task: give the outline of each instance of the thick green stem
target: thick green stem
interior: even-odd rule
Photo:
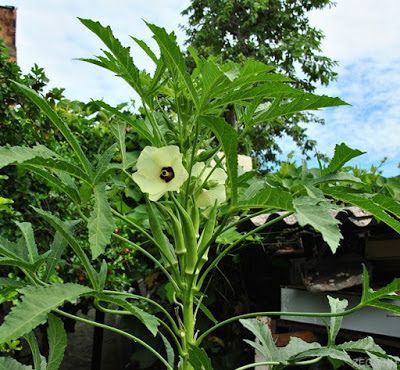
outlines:
[[[189,289],[186,293],[183,302],[183,329],[182,346],[184,353],[182,364],[180,370],[194,370],[189,362],[188,353],[191,346],[195,345],[195,324],[194,305],[194,301],[193,292],[190,286]]]

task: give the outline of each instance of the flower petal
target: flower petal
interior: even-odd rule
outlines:
[[[216,168],[213,172],[209,178],[209,181],[216,184],[220,185],[224,185],[227,179],[227,175],[225,171],[221,168]]]
[[[168,190],[166,186],[166,183],[158,177],[159,178],[153,179],[149,179],[148,177],[142,176],[139,172],[135,172],[132,176],[133,179],[137,185],[138,185],[142,192],[150,194],[157,194],[161,192],[167,192]]]
[[[144,193],[148,193],[150,200],[155,201],[157,200],[168,191],[178,191],[188,177],[188,173],[182,163],[182,155],[179,150],[179,147],[171,145],[159,148],[148,146],[145,147],[139,156],[136,167],[137,167],[137,172],[132,175],[133,179]],[[173,174],[168,180],[165,177],[161,178],[161,172],[164,167],[171,167]]]
[[[203,171],[205,167],[205,163],[203,162],[197,162],[193,165],[192,170],[192,176],[196,177],[200,177],[201,176]]]
[[[150,179],[158,178],[162,167],[160,165],[155,159],[156,153],[159,149],[151,146],[146,146],[141,153],[138,158],[136,166],[138,173]]]
[[[197,206],[201,208],[205,208],[211,206],[213,206],[216,201],[218,205],[219,204],[225,202],[226,198],[225,186],[223,185],[219,185],[209,190],[203,190],[197,198]]]
[[[164,167],[173,167],[174,163],[178,162],[181,163],[182,161],[182,155],[180,152],[179,147],[174,145],[169,145],[171,146],[166,146],[159,148],[158,148],[152,153],[153,159],[161,168]]]
[[[239,175],[240,175],[246,172],[252,171],[253,168],[252,163],[252,159],[250,156],[244,155],[240,155],[239,153],[238,158],[238,169]]]
[[[180,188],[183,184],[188,178],[189,176],[187,171],[180,161],[177,161],[173,163],[172,167],[174,171],[174,176],[173,180],[166,184],[169,191],[179,191]]]

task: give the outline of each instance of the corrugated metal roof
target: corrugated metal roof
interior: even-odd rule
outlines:
[[[373,216],[369,213],[357,207],[345,207],[343,208],[330,210],[330,213],[337,219],[343,220],[347,220],[359,227],[365,227],[371,224],[374,220]],[[285,214],[287,212],[276,212],[274,213],[268,213],[257,216],[250,219],[255,226],[259,226],[263,224],[272,219]],[[293,214],[283,219],[286,224],[290,226],[295,225],[298,223],[297,217]]]

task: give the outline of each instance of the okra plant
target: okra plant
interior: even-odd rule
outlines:
[[[158,359],[160,368],[186,370],[212,369],[212,363],[202,345],[207,336],[238,320],[257,337],[257,342],[246,341],[265,358],[259,363],[243,365],[238,370],[264,364],[276,369],[317,362],[326,357],[336,365],[345,363],[356,369],[370,368],[357,364],[348,353],[357,352],[369,357],[372,368],[396,369],[400,359],[386,354],[371,338],[340,344],[334,343],[342,317],[367,306],[400,314],[396,293],[400,288],[400,278],[376,292],[369,287],[368,271],[364,268],[363,291],[359,305],[348,309],[345,301],[329,298],[331,311],[324,313],[284,312],[255,312],[217,321],[204,305],[205,287],[218,263],[245,240],[290,215],[295,215],[300,225],[309,225],[319,232],[334,254],[341,240],[339,222],[330,214],[331,209],[351,204],[370,212],[374,217],[400,233],[400,203],[388,195],[366,193],[361,180],[342,169],[347,161],[364,153],[342,144],[337,145],[332,161],[314,171],[308,171],[306,165],[295,189],[273,182],[249,167],[248,157],[237,154],[242,137],[254,126],[276,124],[293,113],[347,104],[340,99],[307,93],[293,87],[289,78],[274,72],[274,68],[254,60],[247,60],[241,64],[229,63],[221,64],[200,58],[192,47],[188,50],[196,65],[190,72],[174,35],[152,24],[147,24],[159,49],[156,53],[142,40],[131,37],[156,66],[152,74],[139,70],[126,47],[115,38],[110,28],[88,19],[80,19],[82,23],[104,43],[105,48],[100,56],[83,60],[109,70],[127,82],[140,98],[139,115],[128,115],[100,100],[96,103],[118,120],[111,128],[116,142],[94,161],[89,160],[75,133],[59,118],[56,107],[52,108],[40,95],[23,85],[17,84],[20,90],[37,105],[60,132],[71,148],[71,158],[65,158],[40,144],[33,147],[16,146],[0,148],[0,166],[15,165],[51,184],[54,189],[70,199],[79,213],[76,220],[61,220],[49,210],[34,209],[54,233],[54,241],[44,253],[36,245],[32,225],[28,222],[16,223],[23,237],[18,241],[0,239],[0,265],[17,267],[21,277],[18,281],[3,277],[0,281],[1,286],[13,292],[14,305],[0,327],[0,343],[8,343],[23,338],[31,347],[34,369],[57,370],[62,361],[67,339],[61,318],[65,317],[113,331],[144,347]],[[169,308],[148,297],[124,291],[105,290],[108,268],[104,260],[99,269],[94,267],[108,246],[116,240],[149,260],[169,282],[174,302]],[[269,330],[257,316],[315,316],[325,318],[329,322],[327,347],[293,338],[285,348],[276,347]],[[134,316],[141,321],[154,336],[160,335],[165,345],[165,352],[158,351],[136,335],[65,311],[62,304],[75,301],[82,297],[91,297],[96,308],[109,314]],[[55,283],[51,279],[57,264],[69,247],[78,258],[87,278],[87,284]],[[148,225],[139,223],[127,214],[121,202],[110,202],[110,194],[120,194],[126,187],[140,191],[147,210]],[[235,232],[236,239],[222,248],[215,248],[218,237],[233,230],[256,215],[280,211],[282,215],[247,232]],[[47,358],[41,356],[35,330],[41,324],[47,325],[49,352]],[[126,132],[133,133],[144,149],[137,158],[126,150]],[[33,369],[9,357],[0,357],[0,369]],[[202,314],[211,318],[208,329],[200,331],[196,319]],[[125,225],[135,238],[122,236],[116,230],[116,223]],[[87,227],[87,239],[76,235],[75,227],[80,224]],[[147,312],[138,302],[146,302]]]

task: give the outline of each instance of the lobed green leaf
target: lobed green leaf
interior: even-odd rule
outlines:
[[[47,369],[45,370],[58,370],[62,362],[67,345],[67,335],[62,320],[55,316],[49,313],[48,320],[48,327],[47,331],[49,346],[49,351]]]
[[[340,222],[334,218],[330,212],[330,204],[325,201],[326,200],[307,197],[298,197],[293,202],[296,212],[296,216],[300,225],[302,226],[309,225],[319,232],[320,232],[324,240],[329,246],[334,254],[335,253],[342,237],[339,227]]]
[[[104,183],[94,186],[94,195],[95,205],[88,221],[89,241],[92,254],[92,259],[94,259],[104,252],[105,247],[110,243],[112,233],[115,227],[115,223],[112,215],[111,208],[108,202]]]
[[[231,198],[232,205],[235,205],[237,201],[237,188],[238,166],[238,140],[236,131],[225,121],[221,118],[203,116],[199,118],[199,124],[202,124],[210,128],[222,146],[226,159],[227,172],[230,184]]]
[[[23,296],[22,301],[12,308],[11,312],[6,316],[3,323],[0,327],[0,343],[4,343],[13,340],[17,339],[30,332],[39,325],[45,321],[49,312],[57,308],[67,301],[71,302],[76,300],[80,295],[91,292],[91,288],[76,284],[69,283],[65,284],[56,284],[48,286],[35,287],[31,286],[20,289],[20,292]]]
[[[340,170],[343,166],[346,163],[350,160],[365,153],[359,150],[350,148],[344,143],[336,144],[335,148],[334,155],[329,164],[323,171],[323,174],[326,175],[334,173]]]

